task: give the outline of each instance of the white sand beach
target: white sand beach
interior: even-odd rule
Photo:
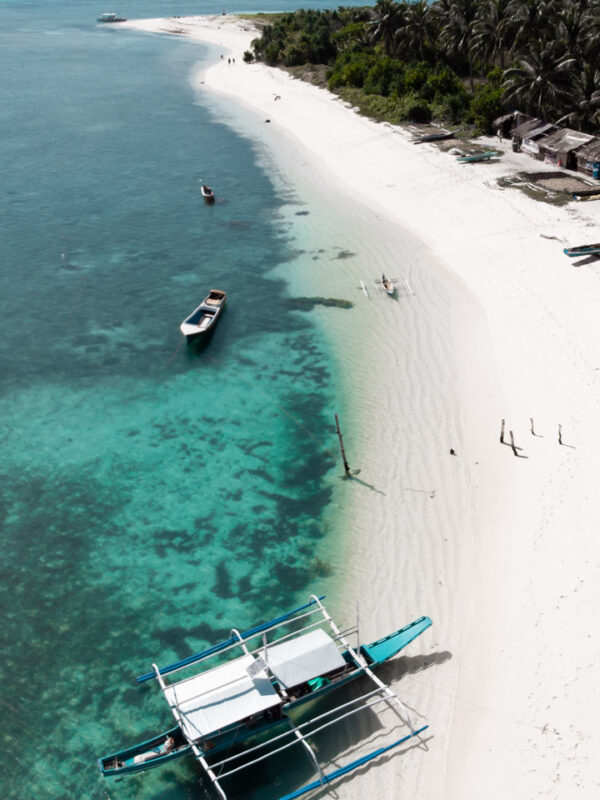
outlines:
[[[429,723],[425,747],[414,747],[359,772],[336,787],[342,799],[405,797],[423,800],[492,800],[546,798],[585,800],[600,796],[596,763],[600,745],[600,702],[595,667],[600,655],[596,610],[600,607],[600,494],[595,485],[600,460],[598,397],[600,369],[600,262],[578,264],[564,255],[562,247],[600,240],[600,202],[548,205],[497,183],[499,177],[551,168],[511,151],[510,142],[483,141],[504,153],[496,163],[461,164],[431,144],[414,145],[406,131],[362,118],[331,94],[264,65],[242,62],[256,31],[248,22],[222,16],[127,22],[125,27],[156,33],[177,33],[219,46],[224,58],[195,78],[200,89],[226,97],[255,111],[263,145],[277,160],[284,138],[299,156],[289,171],[338,198],[340,210],[349,202],[360,204],[361,224],[372,218],[400,228],[411,252],[396,255],[386,243],[366,261],[348,260],[329,276],[314,276],[315,294],[339,297],[341,276],[353,288],[381,274],[380,264],[394,264],[399,292],[395,301],[378,293],[371,280],[368,297],[354,291],[355,312],[316,311],[345,345],[349,358],[339,366],[346,385],[352,385],[353,416],[366,424],[345,437],[352,466],[361,467],[356,481],[339,482],[336,511],[346,520],[346,561],[337,569],[347,597],[340,610],[352,616],[354,595],[358,597],[365,639],[378,637],[424,613],[432,617],[435,625],[406,651],[403,672],[386,673],[419,722]],[[506,442],[513,433],[518,455],[500,441],[501,420],[506,419]],[[377,734],[365,724],[366,748],[376,746]]]

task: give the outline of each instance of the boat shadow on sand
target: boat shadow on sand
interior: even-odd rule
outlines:
[[[406,725],[391,705],[385,712],[389,724],[384,724],[379,714],[369,708],[362,711],[360,717],[336,728],[335,732],[318,734],[310,739],[318,754],[321,767],[327,772],[357,758],[369,750],[385,746],[390,740],[405,735],[407,731]],[[248,769],[243,778],[230,780],[231,796],[242,795],[250,800],[275,800],[281,796],[281,786],[301,786],[315,779],[314,772],[302,749],[298,748],[296,752],[288,752],[285,768],[277,770],[274,765],[262,764]],[[377,672],[380,679],[389,684],[399,680],[409,674],[414,674],[442,664],[454,657],[448,650],[411,657],[400,657],[379,666]],[[360,696],[365,690],[364,678],[354,684],[341,688],[333,695],[326,695],[316,700],[299,715],[293,718],[296,724],[327,711]],[[375,768],[416,748],[426,750],[433,734],[426,732],[402,746],[357,769],[357,774],[366,774],[371,768]],[[315,790],[311,797],[337,796],[343,784],[352,780],[352,773],[338,781],[334,789],[331,785],[324,786],[322,790]],[[426,720],[425,715],[402,700],[409,713],[414,727],[418,727]],[[391,718],[394,714],[398,715],[396,721]],[[402,699],[401,686],[399,694]]]

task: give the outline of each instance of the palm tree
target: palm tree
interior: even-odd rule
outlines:
[[[539,43],[545,43],[552,37],[556,5],[561,0],[511,0],[507,9],[507,14],[514,20],[516,31],[511,52],[517,52],[528,47],[532,42]]]
[[[524,110],[529,111],[542,118],[548,119],[554,115],[568,95],[569,78],[577,63],[575,59],[565,56],[564,51],[553,42],[545,45],[542,43],[532,46],[528,52],[520,55],[517,66],[509,69],[504,73],[504,102],[508,104],[513,101],[523,104]]]
[[[396,33],[403,23],[403,7],[392,0],[378,0],[374,7],[375,15],[375,20],[373,24],[373,40],[377,42],[381,41],[388,56],[394,55],[395,47]]]
[[[432,30],[432,21],[431,8],[427,0],[416,0],[416,2],[410,3],[406,8],[404,16],[404,26],[398,30],[397,38],[410,54],[418,49],[420,61],[425,61],[425,45],[429,43]]]
[[[447,4],[447,9],[444,13],[444,21],[440,36],[440,41],[447,53],[451,56],[458,56],[468,62],[471,94],[474,94],[473,76],[472,43],[475,22],[479,4],[478,0],[450,0]]]
[[[557,124],[562,124],[566,122],[580,130],[586,130],[591,131],[598,126],[598,117],[600,113],[600,67],[585,64],[582,71],[577,70],[573,74],[569,89],[569,103],[570,111],[558,120]]]
[[[508,11],[510,0],[486,0],[480,7],[474,24],[472,45],[474,53],[482,58],[485,73],[488,59],[497,60],[501,69],[505,70],[505,53],[508,48],[507,44],[514,29],[514,22]]]

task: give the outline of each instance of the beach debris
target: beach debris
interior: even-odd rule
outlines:
[[[349,465],[346,456],[343,441],[342,434],[340,428],[339,421],[337,413],[335,413],[336,429],[338,435],[343,462],[346,476],[348,477],[352,477]]]
[[[505,430],[505,419],[501,419],[501,425],[500,442],[501,444],[505,444],[504,436]]]
[[[558,443],[563,446],[568,447],[572,449],[576,449],[574,445],[566,444],[562,439],[562,425],[558,423]]]
[[[450,448],[450,451],[449,451],[451,455],[455,456],[457,455],[455,450],[452,448]]]

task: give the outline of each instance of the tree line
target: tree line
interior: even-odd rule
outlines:
[[[600,132],[600,0],[447,0],[404,2],[378,0],[374,7],[344,7],[326,11],[305,10],[275,15],[245,55],[246,61],[259,60],[273,66],[326,65],[327,87],[354,103],[371,116],[396,122],[411,119],[418,121],[439,120],[474,123],[482,130],[489,130],[491,121],[502,113],[517,109],[548,121],[594,133]]]

